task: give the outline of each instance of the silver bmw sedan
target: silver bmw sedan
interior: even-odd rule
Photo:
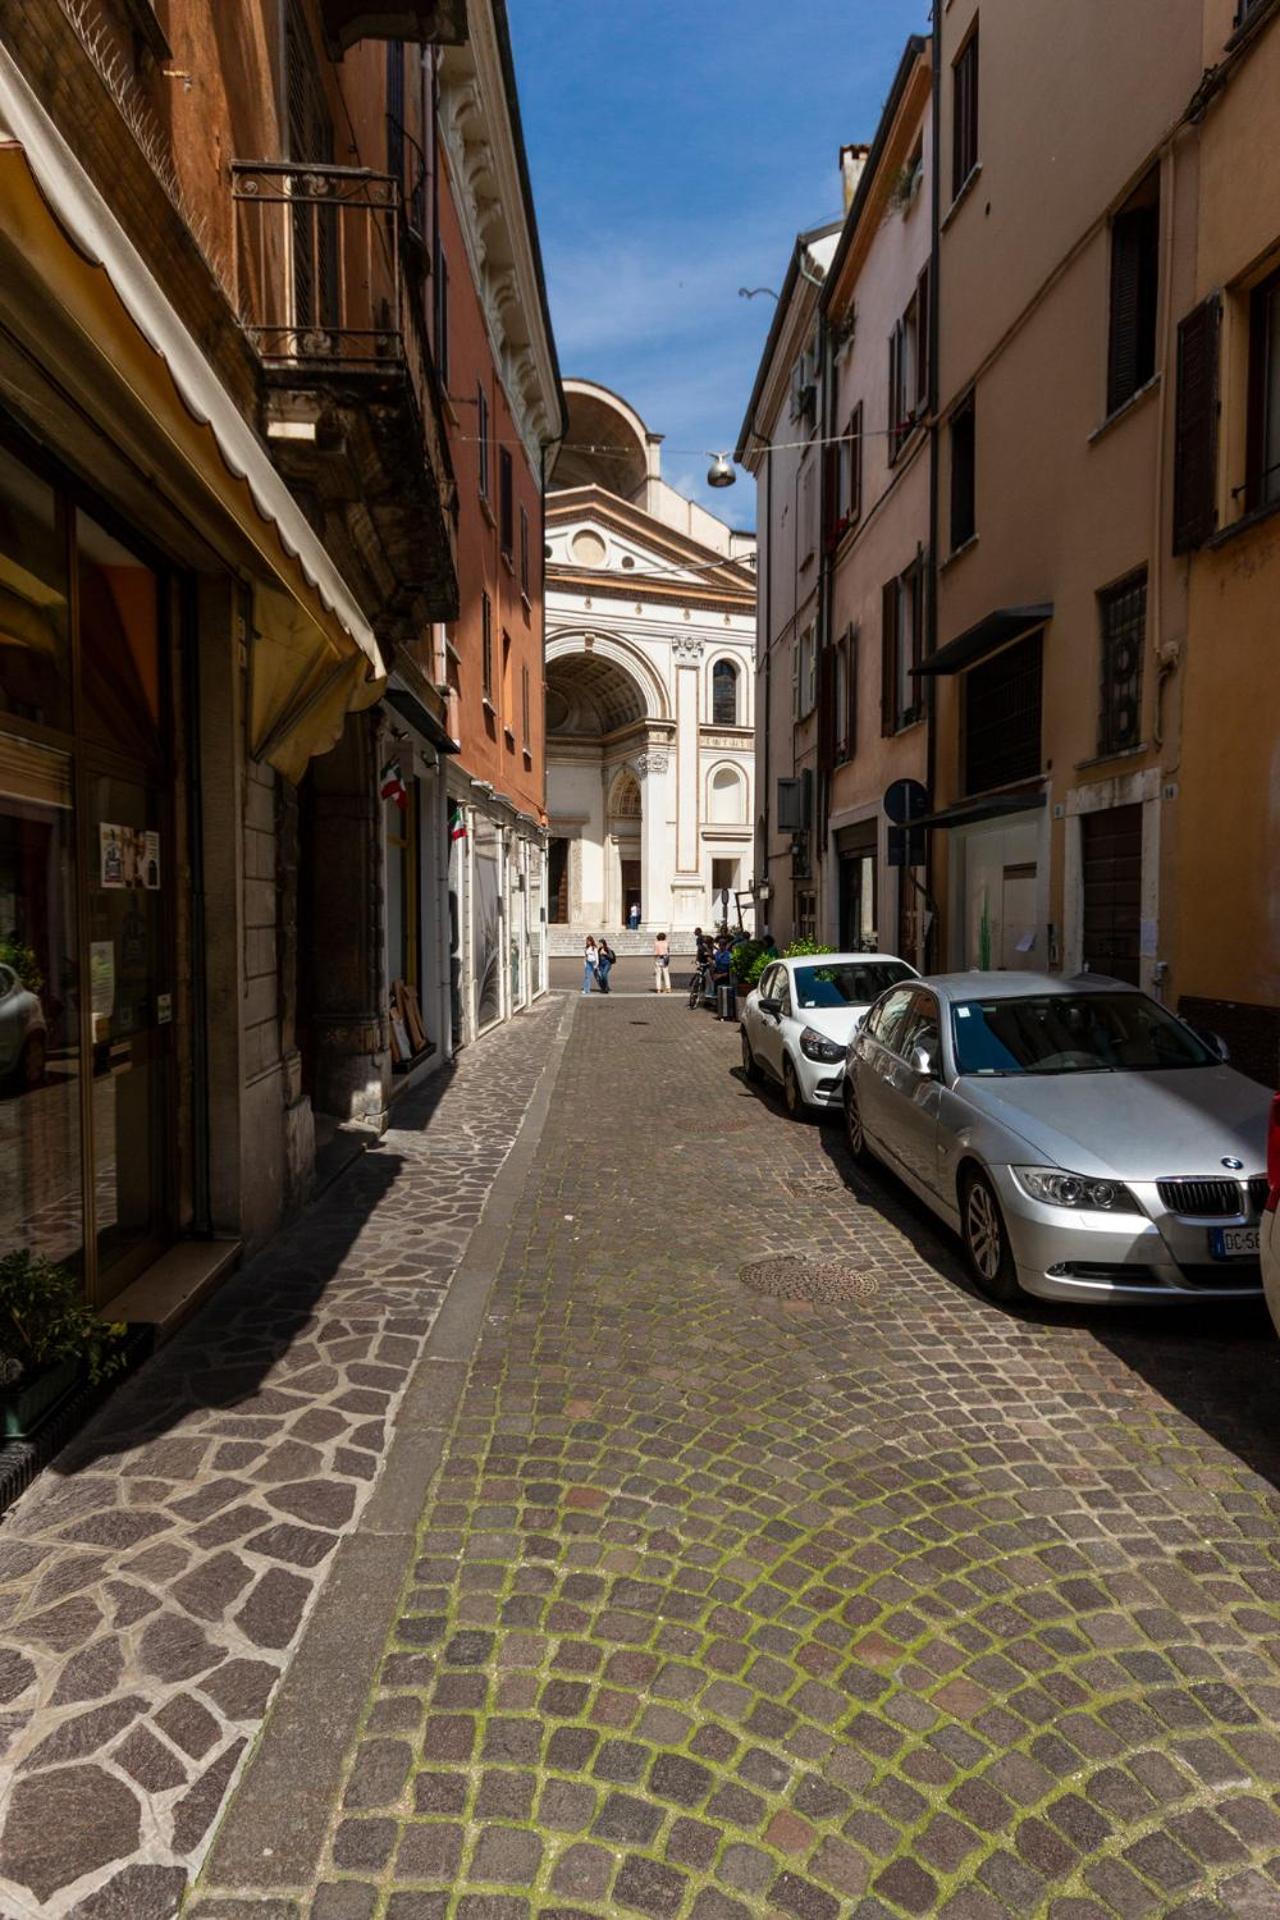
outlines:
[[[1270,1092],[1224,1064],[1222,1050],[1138,990],[1102,977],[969,972],[905,983],[881,995],[849,1046],[841,1095],[851,1152],[880,1159],[961,1235],[976,1283],[991,1297],[1009,1302],[1021,1291],[1047,1299],[1133,1302],[1252,1297],[1260,1292],[1259,1218],[1267,1196],[1265,1171]]]

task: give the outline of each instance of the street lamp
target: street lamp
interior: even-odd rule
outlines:
[[[735,484],[736,478],[731,461],[727,453],[720,452],[712,457],[712,462],[707,475],[707,484],[713,488],[726,488]]]

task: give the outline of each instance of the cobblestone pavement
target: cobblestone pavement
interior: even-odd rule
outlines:
[[[0,1533],[0,1731],[4,1754],[4,1823],[0,1839],[0,1914],[160,1920],[175,1912],[342,1538],[358,1526],[408,1379],[493,1181],[515,1138],[564,1006],[550,1000],[475,1048],[396,1110],[396,1130],[356,1162],[299,1224],[246,1267],[106,1408],[8,1516]]]
[[[948,1920],[1202,1920],[1280,1915],[1280,1543],[1275,1490],[1278,1353],[1260,1316],[1086,1320],[1056,1308],[1006,1314],[967,1292],[947,1243],[891,1184],[851,1173],[835,1128],[791,1122],[736,1077],[737,1035],[676,1003],[576,1002],[572,1036],[371,1696],[349,1738],[343,1788],[321,1858],[293,1885],[231,1871],[255,1775],[234,1800],[191,1910],[197,1920],[560,1920],[635,1914],[661,1920],[875,1920],[937,1914]],[[821,1263],[819,1298],[788,1297],[800,1278],[790,1256]]]

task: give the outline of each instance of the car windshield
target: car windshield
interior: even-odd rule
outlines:
[[[798,967],[794,971],[797,1005],[803,1009],[839,1009],[844,1007],[868,1005],[889,988],[906,979],[914,977],[910,968],[901,962],[900,961],[848,962]]]
[[[1088,992],[968,1001],[953,1007],[953,1031],[958,1071],[976,1075],[1057,1074],[1080,1072],[1150,1071],[1201,1067],[1215,1064],[1215,1057],[1190,1030],[1140,993]]]

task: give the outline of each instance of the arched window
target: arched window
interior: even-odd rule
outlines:
[[[736,725],[738,721],[738,669],[732,661],[720,660],[714,664],[712,680],[712,723],[718,725]]]
[[[615,818],[640,818],[642,811],[641,791],[634,774],[628,767],[620,772],[612,788],[609,804],[609,815]]]
[[[746,787],[740,770],[731,766],[722,766],[711,776],[709,818],[713,824],[743,824],[746,819]]]

